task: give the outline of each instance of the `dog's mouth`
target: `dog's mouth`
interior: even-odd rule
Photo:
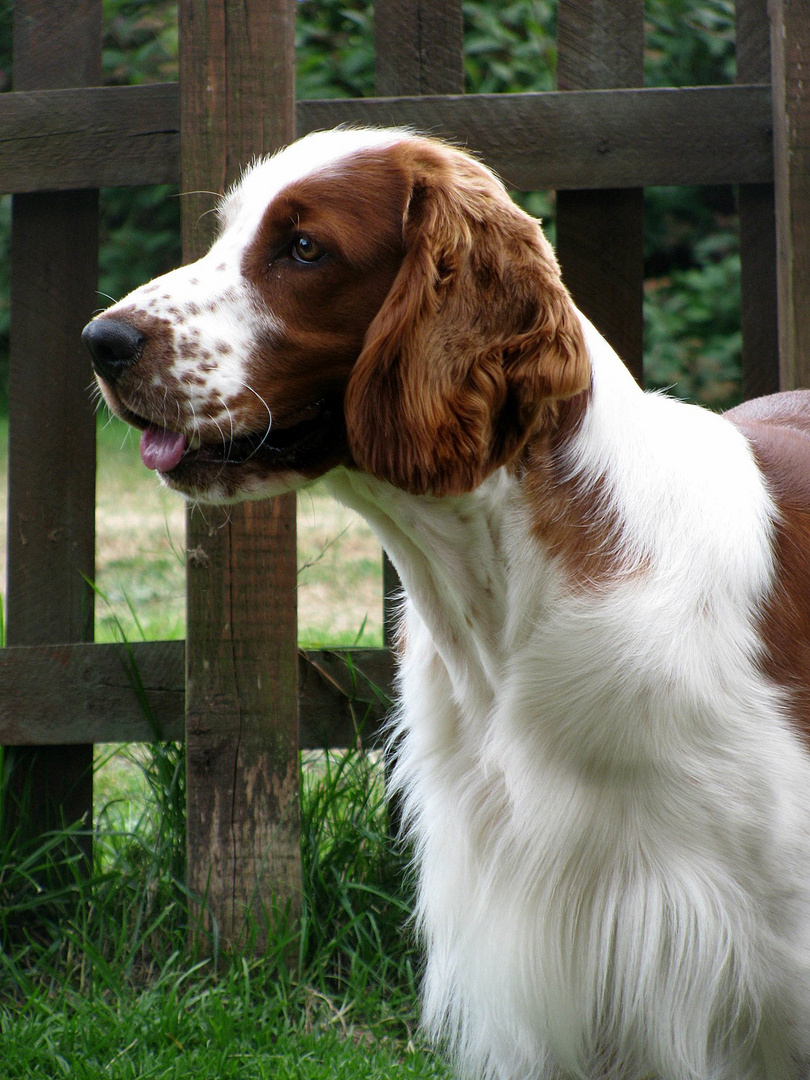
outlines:
[[[223,431],[216,439],[204,440],[186,433],[161,427],[128,410],[124,411],[123,419],[141,430],[140,453],[144,466],[157,472],[172,485],[184,489],[202,490],[214,475],[253,466],[258,471],[305,470],[314,463],[328,434],[332,434],[337,424],[337,411],[325,401],[320,401],[299,412],[294,421],[286,424],[271,423],[264,430],[235,436]]]

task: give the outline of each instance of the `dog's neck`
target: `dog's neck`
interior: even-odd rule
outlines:
[[[500,468],[472,493],[450,497],[415,496],[354,470],[337,470],[327,477],[327,485],[335,499],[357,511],[371,526],[398,571],[405,590],[457,685],[475,681],[477,694],[486,686],[494,688],[503,675],[502,658],[530,628],[515,625],[515,610],[526,616],[537,606],[510,602],[509,589],[521,578],[520,563],[527,560],[531,565],[527,578],[535,591],[538,580],[547,580],[550,589],[565,570],[558,567],[559,523],[571,535],[571,546],[582,545],[582,508],[566,516],[564,504],[573,498],[566,476],[574,469],[584,484],[601,476],[605,465],[596,454],[589,461],[587,442],[574,433],[562,452],[538,437],[528,453],[529,470]],[[556,498],[554,538],[544,539],[538,498],[548,502],[549,492],[537,490],[536,477],[544,470]],[[584,323],[594,364],[624,367],[590,324]],[[625,396],[631,401],[644,397],[629,375],[603,404],[608,413],[623,408],[615,398]],[[593,392],[588,395],[587,409],[599,406],[598,376]],[[478,659],[477,671],[470,671],[471,657]]]
[[[414,496],[357,471],[337,470],[327,478],[327,485],[335,499],[357,511],[370,525],[397,570],[406,593],[420,619],[424,622],[449,671],[492,685],[497,676],[506,608],[506,557],[503,532],[506,521],[505,509],[515,496],[515,482],[501,469],[472,493],[454,497]],[[470,658],[478,657],[479,671],[469,672]]]

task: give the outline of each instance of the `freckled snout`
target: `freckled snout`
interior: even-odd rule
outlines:
[[[140,358],[146,339],[140,331],[124,320],[112,318],[93,319],[82,331],[82,341],[90,353],[94,369],[110,385],[114,384],[118,378]]]

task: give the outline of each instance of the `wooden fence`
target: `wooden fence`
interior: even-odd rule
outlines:
[[[7,647],[0,652],[0,743],[8,747],[5,821],[30,836],[92,812],[92,743],[186,738],[188,770],[188,883],[207,898],[225,941],[237,938],[245,909],[274,890],[295,905],[299,890],[297,748],[354,742],[354,708],[371,708],[370,740],[383,711],[372,685],[389,686],[392,665],[388,651],[358,650],[349,670],[337,652],[298,653],[296,640],[294,500],[288,497],[188,521],[188,640],[123,646],[93,644],[95,422],[87,390],[91,369],[79,346],[79,331],[96,304],[98,187],[171,181],[196,194],[184,200],[184,251],[189,260],[208,246],[211,196],[235,178],[242,163],[307,131],[344,122],[408,124],[467,143],[518,189],[558,189],[558,251],[572,294],[640,377],[642,369],[642,189],[649,184],[740,184],[745,393],[810,384],[810,79],[810,7],[805,0],[737,0],[738,82],[735,86],[643,90],[643,0],[558,0],[558,93],[464,96],[461,0],[378,0],[375,9],[376,86],[375,99],[294,102],[294,0],[180,0],[180,84],[100,88],[101,0],[15,0],[13,91],[0,95],[0,191],[13,193],[7,624]],[[156,728],[147,720],[135,683],[145,692]],[[14,820],[24,788],[29,796],[23,820]]]

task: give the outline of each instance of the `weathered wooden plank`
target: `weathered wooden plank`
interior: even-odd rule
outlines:
[[[13,86],[18,90],[91,86],[101,80],[101,34],[102,0],[61,0],[60,4],[49,0],[16,0],[14,5],[12,34]]]
[[[57,744],[152,741],[156,739],[177,740],[184,738],[184,641],[134,643],[126,646],[115,644],[87,644],[11,647],[0,650],[0,740],[9,745],[28,742],[42,745]]]
[[[463,52],[463,24],[461,3],[454,0],[439,3],[435,0],[388,0],[375,6],[374,16],[375,50],[375,91],[380,96],[394,96],[456,94],[464,92]]]
[[[297,104],[297,134],[350,122],[377,125],[405,125],[458,140],[472,148],[515,187],[522,190],[632,187],[661,184],[768,183],[773,177],[771,91],[765,84],[715,87],[659,88],[494,95],[466,95],[302,101]],[[59,190],[68,187],[178,181],[179,177],[178,92],[176,84],[0,95],[0,192]],[[56,153],[50,153],[50,140],[55,139]],[[35,143],[30,132],[43,133]]]
[[[6,640],[13,645],[93,639],[93,594],[87,583],[94,575],[95,417],[88,391],[90,369],[79,340],[81,328],[96,304],[98,235],[96,193],[88,190],[41,195],[17,195],[13,201],[11,267],[11,340],[9,382],[8,531]],[[47,0],[19,0],[14,7],[13,81],[17,90],[54,89],[100,79],[101,0],[75,0],[56,5]],[[92,816],[92,744],[44,747],[20,746],[6,751],[3,830],[33,841],[49,830]],[[81,842],[88,866],[92,859],[90,832]]]
[[[745,399],[775,392],[779,389],[779,355],[778,338],[774,188],[772,182],[740,186],[738,197],[741,267],[742,389]],[[769,83],[771,77],[769,24],[766,0],[736,0],[736,37],[737,82]]]
[[[777,246],[778,313],[781,384],[785,389],[810,386],[810,215],[810,81],[807,76],[810,66],[810,7],[805,0],[773,0],[770,6],[773,77],[774,133],[774,168]]]
[[[160,641],[123,644],[86,644],[10,647],[0,650],[0,743],[11,746],[31,744],[46,746],[57,744],[180,741],[185,739],[185,641]],[[393,658],[387,649],[301,650],[298,683],[301,716],[300,749],[340,748],[358,744],[379,746],[383,722],[393,690]]]
[[[295,505],[293,496],[204,512],[188,518],[188,598],[186,727],[188,884],[193,894],[206,896],[205,922],[215,918],[222,942],[238,948],[248,912],[255,916],[255,949],[263,951],[267,929],[262,906],[274,900],[295,912],[300,904],[301,882],[299,834]],[[198,257],[211,241],[211,197],[236,179],[242,164],[291,140],[294,133],[294,0],[247,0],[237,6],[226,1],[180,0],[182,187],[190,193],[183,206],[184,258]]]
[[[300,654],[299,675],[300,707],[300,744],[302,749],[319,749],[355,746],[378,747],[382,745],[384,725],[393,693],[394,673],[394,660],[390,649],[307,650]]]
[[[564,280],[577,304],[609,341],[639,382],[643,383],[643,230],[644,204],[643,189],[639,186],[589,191],[571,190],[558,192],[556,211],[556,246]],[[558,88],[568,92],[639,86],[643,84],[644,22],[644,0],[560,0],[558,7]]]
[[[90,188],[178,182],[180,173],[179,100],[177,83],[135,86],[13,92],[0,95],[0,192],[26,192],[73,188]]]
[[[501,95],[469,95],[440,97],[302,101],[297,108],[299,134],[345,122],[391,125],[413,125],[423,131],[457,139],[479,154],[513,186],[522,190],[632,187],[671,184],[761,183],[770,179],[772,169],[770,87],[738,86],[576,91]]]
[[[644,30],[643,21],[639,24],[639,16],[643,19],[643,0],[561,0],[558,6],[557,31],[557,81],[560,90],[575,90],[612,89],[643,86],[644,78],[643,62]]]
[[[298,135],[344,122],[408,126],[461,141],[495,168],[512,186],[524,190],[650,186],[659,184],[754,183],[769,179],[772,169],[770,95],[769,86],[739,86],[602,90],[499,95],[469,95],[436,97],[303,101],[296,106]]]

